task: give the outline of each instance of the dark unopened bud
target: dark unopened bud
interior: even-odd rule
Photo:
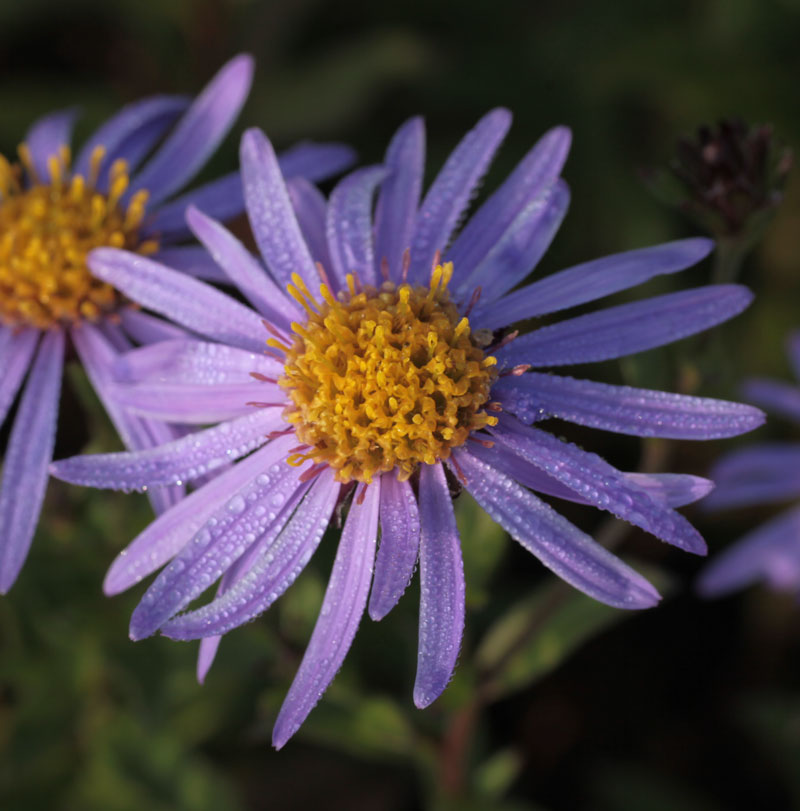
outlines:
[[[714,128],[705,126],[699,128],[694,138],[678,139],[675,155],[668,168],[646,172],[645,179],[652,191],[663,201],[680,208],[705,230],[719,239],[732,239],[751,245],[759,237],[782,199],[784,185],[793,161],[792,151],[775,139],[771,125],[749,126],[739,119],[725,119]]]

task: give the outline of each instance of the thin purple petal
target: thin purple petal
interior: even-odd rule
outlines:
[[[287,188],[297,220],[313,261],[321,263],[325,269],[331,267],[326,236],[326,217],[327,203],[324,196],[314,185],[302,178],[293,178],[287,181]]]
[[[369,615],[374,620],[381,620],[396,605],[406,588],[413,574],[419,553],[420,519],[416,498],[409,481],[399,481],[395,471],[381,475],[380,524],[381,534],[369,604]]]
[[[516,540],[562,579],[595,599],[618,608],[637,609],[652,607],[660,600],[659,594],[649,582],[532,494],[489,465],[460,448],[452,454],[466,478],[466,487],[483,509]]]
[[[367,167],[352,172],[337,184],[330,197],[327,214],[326,231],[331,264],[329,269],[332,281],[336,282],[337,291],[347,289],[346,275],[355,272],[362,283],[377,286],[378,278],[376,269],[372,230],[371,203],[374,192],[386,173],[384,167]]]
[[[0,327],[0,369],[4,370],[0,378],[0,427],[3,424],[28,369],[40,336],[40,331],[33,329],[26,329],[20,332],[16,333],[9,328]]]
[[[769,412],[800,422],[800,386],[775,380],[759,378],[752,378],[744,382],[741,387],[741,392],[744,399],[755,403]]]
[[[351,507],[341,538],[323,603],[310,641],[300,666],[278,716],[273,732],[273,745],[279,750],[298,729],[333,679],[348,652],[366,605],[374,559],[378,520],[380,486],[377,480],[368,486],[360,485],[356,494],[364,493],[364,502],[358,505],[358,495]]]
[[[100,248],[89,253],[88,265],[96,277],[108,282],[130,299],[169,318],[186,327],[221,342],[249,349],[263,350],[268,335],[258,314],[221,292],[185,274],[135,254],[111,248]]]
[[[63,365],[64,335],[61,330],[52,330],[42,339],[14,423],[5,455],[0,492],[0,593],[6,593],[14,583],[27,556],[34,534],[46,488],[48,476],[47,471],[53,452]]]
[[[193,337],[182,328],[165,320],[131,307],[127,307],[120,311],[122,326],[127,334],[135,341],[140,344],[146,344],[176,339],[185,340]]]
[[[70,145],[73,127],[77,112],[76,108],[70,108],[48,114],[35,122],[28,131],[23,142],[28,146],[33,164],[39,179],[43,182],[49,182],[51,175],[48,163],[50,157],[59,157],[59,151],[61,147]]]
[[[764,423],[764,414],[758,409],[739,403],[601,383],[542,373],[530,373],[498,379],[492,390],[492,396],[498,399],[506,409],[525,421],[545,414],[579,424],[630,435],[702,440],[734,436],[754,429]]]
[[[420,589],[419,639],[417,671],[413,694],[415,706],[423,709],[438,698],[449,682],[459,653],[464,625],[465,603],[465,583],[460,541],[448,487],[441,462],[432,466],[423,465],[420,470]]]
[[[249,91],[253,73],[253,59],[247,55],[239,55],[227,63],[196,98],[160,148],[131,183],[131,192],[146,188],[150,194],[150,205],[156,204],[186,184],[200,169],[228,132],[242,107]]]
[[[544,367],[592,362],[622,357],[673,342],[711,327],[733,317],[745,309],[752,302],[753,294],[741,285],[710,285],[612,307],[541,328],[521,337],[494,353],[501,364],[507,366],[523,363]]]
[[[230,284],[230,280],[203,246],[195,245],[183,245],[164,248],[153,254],[150,258],[159,263],[187,274],[194,278],[216,283]]]
[[[590,261],[556,273],[529,285],[495,302],[474,317],[476,327],[493,329],[524,319],[559,311],[601,298],[643,283],[656,276],[681,271],[699,262],[713,249],[713,241],[703,238],[692,238],[613,255]]]
[[[468,205],[495,152],[505,136],[511,123],[511,115],[506,109],[495,109],[482,118],[474,128],[467,133],[449,157],[425,196],[417,216],[411,248],[411,260],[409,279],[412,283],[424,283],[428,278],[436,251],[444,251],[452,234]]]
[[[387,177],[381,185],[375,217],[375,248],[376,270],[380,270],[380,264],[385,259],[388,265],[390,279],[399,281],[403,252],[410,247],[421,193],[424,171],[425,149],[425,130],[423,118],[415,117],[405,122],[392,138],[385,156],[384,165],[388,172]]]
[[[200,641],[196,670],[196,677],[199,684],[203,684],[216,656],[217,651],[222,637],[220,636],[206,637]]]
[[[338,143],[317,143],[306,141],[297,144],[281,153],[278,157],[280,169],[285,178],[303,178],[310,182],[314,183],[325,180],[346,170],[355,163],[357,156],[354,150],[349,146]]]

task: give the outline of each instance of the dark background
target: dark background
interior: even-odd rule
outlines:
[[[382,624],[365,621],[342,673],[299,735],[279,754],[269,747],[270,728],[310,633],[336,542],[329,536],[311,568],[267,616],[227,637],[204,688],[194,682],[195,647],[158,638],[134,644],[127,639],[127,619],[143,589],[107,601],[99,587],[112,556],[148,521],[148,506],[140,496],[85,491],[52,482],[31,557],[15,589],[0,601],[0,806],[4,809],[306,809],[597,809],[601,811],[800,808],[800,623],[795,598],[758,589],[710,604],[693,598],[690,583],[702,563],[637,532],[626,534],[623,552],[668,574],[668,598],[660,608],[632,617],[577,601],[573,615],[525,607],[553,583],[535,562],[461,503],[470,611],[458,675],[444,697],[425,713],[412,708],[416,626],[415,586]],[[754,123],[770,122],[787,145],[800,143],[800,5],[794,0],[484,2],[347,2],[230,0],[0,3],[0,152],[10,157],[33,119],[51,109],[78,103],[84,110],[78,141],[123,103],[152,92],[197,92],[227,58],[246,49],[258,59],[254,90],[236,129],[207,170],[208,176],[236,167],[237,135],[244,126],[260,125],[278,146],[306,137],[349,141],[365,162],[378,162],[393,131],[408,116],[422,113],[427,121],[429,178],[463,133],[489,108],[506,105],[516,121],[485,183],[491,190],[544,130],[557,123],[572,126],[575,144],[564,174],[574,193],[571,210],[539,274],[608,253],[698,233],[692,225],[648,195],[637,170],[668,162],[677,137],[732,113]],[[735,397],[735,380],[752,373],[789,377],[782,347],[786,331],[800,324],[800,184],[793,182],[770,230],[745,265],[743,280],[758,293],[751,310],[720,329],[714,362],[693,366],[703,340],[574,373],[675,389],[688,373],[699,380],[697,393]],[[523,623],[538,622],[515,682],[476,709],[471,697],[481,681],[481,644],[515,606]],[[114,436],[76,367],[64,392],[57,456],[110,448]],[[555,427],[626,470],[638,465],[642,443],[626,437]],[[712,519],[688,509],[714,552],[771,513],[760,509]],[[669,469],[703,474],[716,456],[744,440],[670,444]],[[707,282],[708,263],[626,294],[630,298]],[[609,529],[601,515],[574,507],[562,509],[588,531]],[[757,436],[798,438],[798,431],[775,419]]]

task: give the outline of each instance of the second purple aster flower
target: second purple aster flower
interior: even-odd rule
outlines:
[[[598,457],[531,424],[549,416],[635,436],[705,439],[733,436],[762,424],[762,412],[746,405],[579,380],[540,370],[617,358],[665,344],[716,325],[745,309],[752,295],[740,285],[717,285],[670,294],[566,319],[521,336],[503,329],[521,319],[562,311],[690,266],[705,257],[713,245],[706,239],[689,239],[587,262],[517,289],[549,245],[568,207],[569,191],[559,176],[569,148],[569,132],[558,127],[545,135],[457,234],[457,225],[511,122],[507,110],[493,110],[463,138],[421,200],[425,132],[420,118],[407,122],[392,139],[383,165],[356,170],[338,184],[327,201],[307,182],[285,181],[270,143],[259,130],[248,131],[242,140],[241,165],[247,211],[263,264],[225,229],[196,208],[188,212],[189,226],[253,308],[150,259],[110,248],[93,252],[91,270],[131,299],[204,337],[166,342],[131,352],[117,364],[116,397],[134,413],[177,423],[218,424],[144,452],[72,458],[55,464],[55,475],[79,484],[116,488],[164,487],[189,480],[206,483],[157,519],[115,561],[106,580],[107,593],[117,593],[164,566],[131,618],[131,636],[137,640],[158,631],[177,639],[203,639],[198,670],[201,679],[212,662],[220,636],[264,611],[290,586],[313,554],[338,505],[350,505],[327,589],[310,643],[276,723],[272,742],[280,748],[299,727],[340,668],[365,609],[377,621],[396,605],[419,562],[421,596],[415,704],[426,707],[444,691],[456,663],[464,623],[464,572],[446,469],[521,544],[567,582],[609,605],[632,609],[653,606],[660,596],[644,578],[561,516],[531,491],[597,506],[684,550],[703,554],[704,540],[674,508],[707,494],[711,483],[691,476],[623,474]],[[218,579],[218,596],[206,606],[180,613]],[[271,334],[265,355],[265,321]]]

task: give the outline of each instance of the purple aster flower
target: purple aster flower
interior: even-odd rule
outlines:
[[[178,96],[155,96],[126,106],[91,136],[72,161],[70,145],[75,110],[58,111],[34,123],[19,150],[20,163],[13,165],[0,155],[0,394],[0,425],[6,416],[27,373],[28,378],[6,452],[0,489],[0,593],[13,585],[28,553],[42,504],[54,443],[65,343],[69,338],[127,448],[139,450],[175,439],[180,430],[162,422],[130,414],[110,396],[111,366],[119,353],[141,343],[184,337],[186,331],[137,310],[120,290],[91,276],[86,265],[87,252],[99,246],[114,246],[147,255],[189,275],[221,278],[218,269],[201,247],[180,245],[189,235],[183,216],[187,204],[200,204],[217,217],[228,218],[244,209],[240,176],[236,172],[178,197],[173,196],[197,174],[231,127],[249,91],[253,69],[252,59],[244,54],[227,63],[194,101]],[[344,146],[303,144],[281,157],[281,167],[287,175],[302,174],[311,179],[344,168],[353,156]],[[161,512],[179,500],[184,489],[175,484],[149,493],[155,512]]]
[[[560,175],[571,137],[563,127],[548,132],[459,232],[457,227],[511,121],[503,109],[490,112],[461,141],[421,200],[425,129],[417,117],[401,127],[389,145],[384,165],[358,169],[339,182],[327,202],[307,183],[284,180],[272,147],[260,130],[249,130],[242,139],[241,165],[247,210],[263,264],[213,219],[194,207],[186,214],[189,226],[254,309],[150,259],[113,249],[96,250],[89,261],[94,274],[144,306],[207,338],[168,341],[130,352],[117,362],[114,398],[147,419],[218,425],[140,452],[69,458],[52,466],[55,474],[73,483],[112,488],[166,487],[199,480],[205,484],[153,522],[113,563],[104,585],[108,593],[120,592],[166,564],[131,617],[133,640],[160,631],[174,639],[202,639],[197,675],[204,678],[222,635],[264,611],[288,588],[312,556],[337,507],[348,511],[317,625],[274,728],[273,744],[280,749],[299,727],[338,671],[365,610],[377,621],[395,607],[419,562],[421,594],[415,704],[424,708],[444,691],[456,663],[464,621],[464,574],[449,485],[459,481],[497,522],[560,577],[598,600],[625,609],[650,607],[660,599],[652,584],[569,522],[531,491],[598,506],[687,551],[706,552],[697,531],[674,508],[705,495],[711,483],[693,476],[623,474],[598,457],[531,424],[548,416],[631,435],[702,439],[730,436],[762,424],[762,412],[746,405],[596,383],[548,373],[547,368],[615,358],[674,341],[728,319],[746,307],[752,295],[742,286],[722,285],[675,293],[564,320],[518,337],[502,330],[516,320],[561,311],[685,268],[705,257],[712,247],[707,239],[690,239],[587,262],[514,290],[545,252],[565,213],[569,195]],[[180,613],[217,580],[217,596],[207,605]],[[272,334],[264,353],[264,324]]]
[[[800,590],[800,506],[794,506],[747,534],[712,560],[704,569],[698,581],[698,589],[703,596],[714,597],[734,591],[760,580],[779,590]],[[783,502],[800,496],[800,444],[787,442],[763,442],[728,453],[714,467],[711,473],[717,488],[704,504],[705,509],[716,510]],[[743,387],[744,398],[763,407],[766,411],[800,422],[800,387],[771,379],[750,379]],[[787,352],[795,373],[800,377],[800,331],[789,336]]]

